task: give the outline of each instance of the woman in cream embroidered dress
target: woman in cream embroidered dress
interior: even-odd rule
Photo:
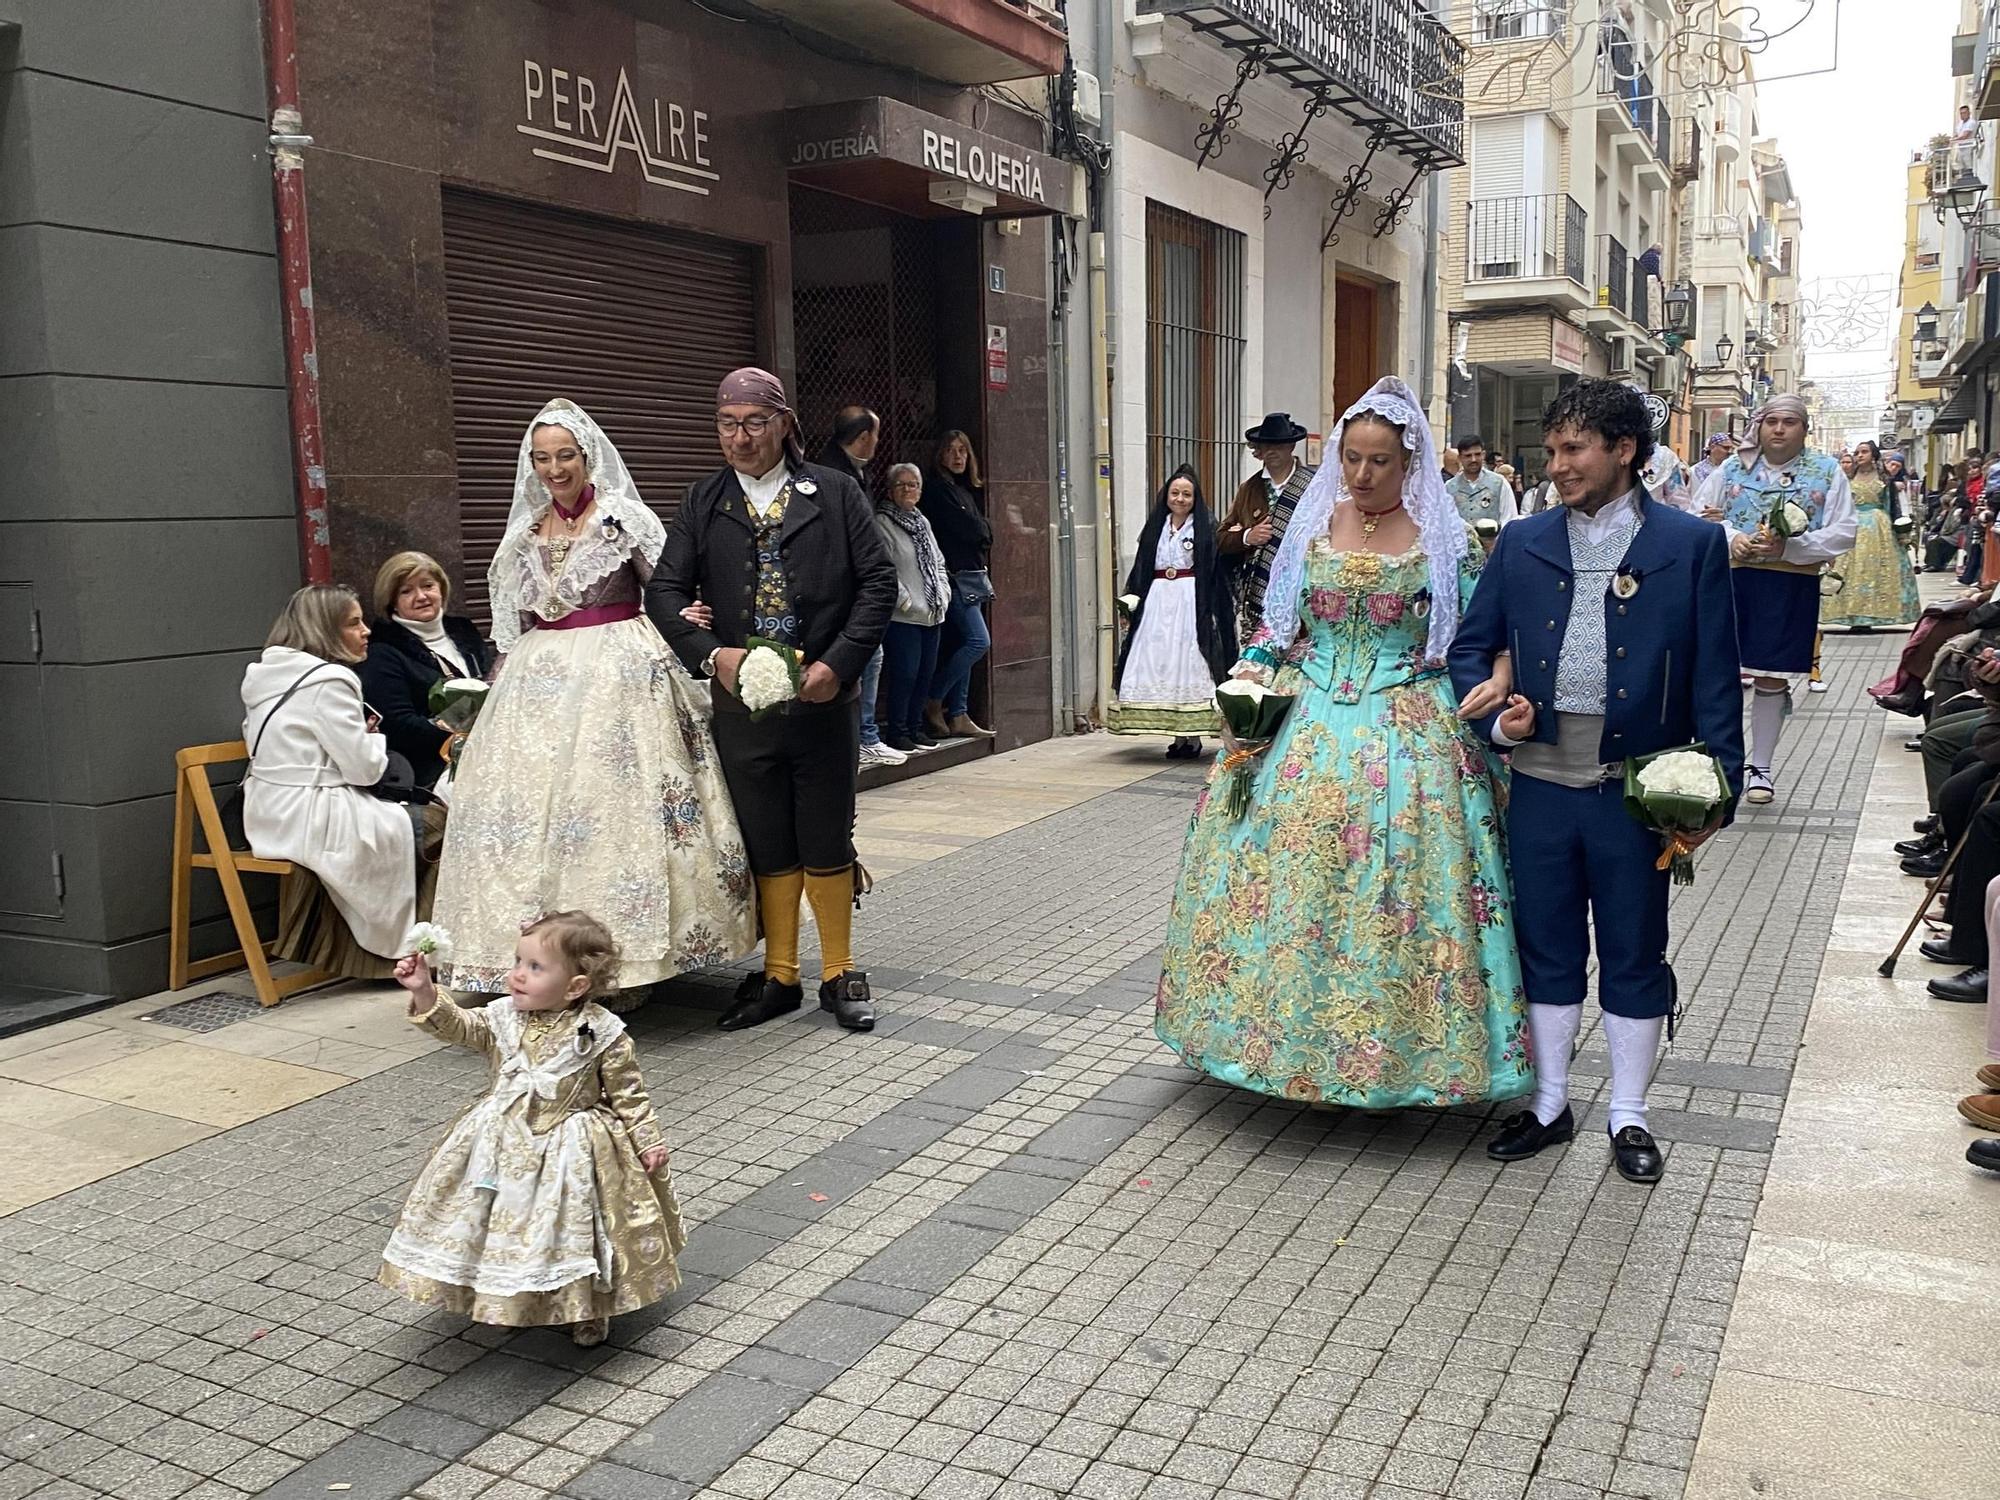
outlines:
[[[600,1342],[609,1318],[648,1305],[679,1286],[678,1255],[687,1241],[666,1162],[665,1140],[623,1021],[589,997],[602,978],[616,973],[616,956],[600,924],[580,913],[556,913],[519,938],[519,972],[549,989],[580,982],[582,1000],[549,1008],[522,1008],[520,996],[466,1011],[435,990],[419,959],[404,959],[397,978],[410,992],[411,1020],[442,1041],[482,1053],[492,1069],[487,1093],[456,1120],[412,1187],[377,1274],[380,1283],[409,1298],[497,1326],[581,1325],[578,1343]],[[583,973],[567,971],[560,948],[564,928],[582,930],[591,960]]]
[[[1503,838],[1504,783],[1496,757],[1460,721],[1443,661],[1483,556],[1442,487],[1439,461],[1416,398],[1400,380],[1383,379],[1346,413],[1332,451],[1297,508],[1273,568],[1262,626],[1233,675],[1254,677],[1297,699],[1277,738],[1256,763],[1248,810],[1228,817],[1216,773],[1194,812],[1175,895],[1156,1009],[1156,1033],[1190,1065],[1232,1085],[1299,1100],[1369,1107],[1446,1106],[1520,1096],[1533,1086]]]
[[[503,990],[522,925],[551,910],[587,909],[610,929],[623,955],[623,983],[633,991],[693,968],[730,961],[756,945],[752,877],[712,740],[706,689],[695,685],[640,609],[641,591],[664,542],[664,527],[642,501],[614,445],[580,408],[559,398],[537,415],[521,443],[512,516],[489,573],[494,643],[503,656],[496,683],[459,758],[434,913],[454,944],[438,981],[456,990]]]

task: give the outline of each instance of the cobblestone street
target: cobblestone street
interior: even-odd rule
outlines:
[[[1697,885],[1675,893],[1674,938],[1688,1016],[1654,1090],[1652,1125],[1670,1151],[1665,1182],[1647,1190],[1611,1173],[1602,1135],[1606,1063],[1592,1024],[1577,1065],[1578,1142],[1504,1170],[1482,1154],[1486,1110],[1376,1115],[1299,1107],[1196,1081],[1150,1035],[1150,1005],[1169,892],[1199,768],[1155,768],[1153,743],[1089,745],[1137,778],[893,874],[864,906],[856,937],[886,1015],[873,1036],[849,1036],[815,1011],[745,1034],[712,1028],[733,975],[688,980],[632,1018],[691,1224],[685,1287],[665,1304],[617,1321],[606,1347],[580,1351],[558,1332],[495,1332],[402,1303],[372,1280],[403,1192],[450,1119],[476,1096],[484,1066],[473,1056],[429,1051],[0,1218],[7,1334],[0,1378],[0,1496],[236,1499],[241,1495],[612,1500],[893,1495],[983,1499],[1556,1500],[1683,1495],[1886,720],[1863,694],[1903,644],[1896,635],[1828,641],[1830,693],[1800,702],[1783,747],[1776,804],[1747,812],[1701,856]],[[32,1035],[11,1039],[0,1074],[34,1054]]]

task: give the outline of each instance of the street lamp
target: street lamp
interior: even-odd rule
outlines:
[[[1941,196],[1943,202],[1957,218],[1963,227],[1969,228],[1977,217],[1984,202],[1986,184],[1974,174],[1969,173],[1953,181]]]
[[[1927,344],[1935,341],[1938,332],[1939,314],[1933,303],[1928,301],[1914,314],[1915,324],[1914,340],[1919,343]]]
[[[1662,300],[1666,330],[1684,335],[1691,325],[1694,294],[1692,285],[1685,280],[1675,284],[1664,293]]]
[[[1718,338],[1715,349],[1717,368],[1725,368],[1730,365],[1735,351],[1735,342],[1725,333]]]

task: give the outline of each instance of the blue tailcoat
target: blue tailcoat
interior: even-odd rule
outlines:
[[[1604,731],[1598,758],[1608,763],[1701,741],[1721,763],[1733,791],[1740,791],[1744,753],[1737,635],[1725,531],[1719,526],[1642,497],[1642,521],[1622,564],[1640,587],[1628,601],[1605,590],[1607,659]],[[1461,698],[1488,677],[1496,653],[1511,650],[1514,689],[1536,705],[1535,741],[1556,741],[1556,663],[1577,589],[1569,545],[1566,510],[1558,507],[1504,526],[1451,646],[1448,666]],[[1496,714],[1477,723],[1477,732],[1489,741]]]

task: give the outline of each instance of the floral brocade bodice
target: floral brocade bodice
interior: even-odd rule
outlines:
[[[1393,556],[1364,551],[1336,552],[1326,539],[1317,539],[1309,549],[1300,639],[1287,654],[1287,665],[1343,703],[1358,703],[1371,690],[1405,682],[1425,668],[1424,653],[1429,628],[1430,580],[1428,561],[1419,546]]]

